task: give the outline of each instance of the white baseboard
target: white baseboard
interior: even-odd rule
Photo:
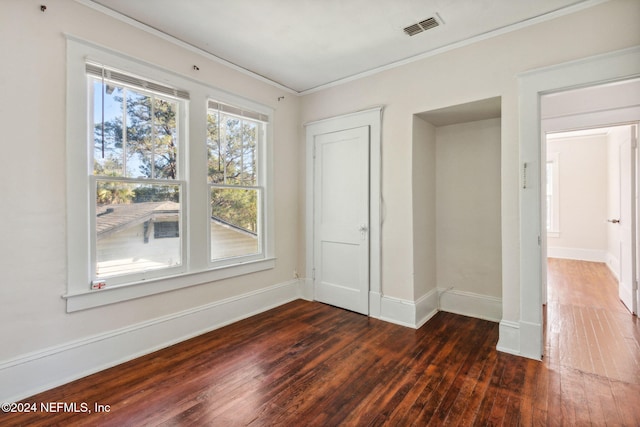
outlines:
[[[369,291],[369,316],[375,318],[380,318],[382,311],[382,296],[379,292]]]
[[[439,293],[437,289],[434,289],[416,301],[416,323],[416,328],[420,328],[438,312],[438,299]]]
[[[498,322],[502,319],[502,300],[498,298],[451,289],[451,290],[438,288],[429,292],[414,302],[386,296],[381,297],[381,320],[417,329],[423,325],[436,314],[439,310],[481,319]]]
[[[607,257],[606,264],[611,272],[618,281],[619,281],[620,262],[618,258],[615,256],[611,254],[607,254]]]
[[[523,321],[517,322],[502,320],[499,327],[499,340],[496,348],[499,351],[524,357],[536,360],[541,360],[543,355],[540,352],[540,338],[542,335],[542,325]]]
[[[502,320],[499,325],[499,338],[496,350],[515,355],[520,355],[520,324],[517,322]]]
[[[541,360],[543,355],[544,347],[544,343],[542,342],[543,332],[543,325],[540,323],[536,323],[520,320],[519,324],[520,340],[520,346],[519,355],[525,357],[537,360]]]
[[[314,290],[313,279],[309,278],[299,278],[301,284],[300,289],[300,298],[309,301],[314,301]]]
[[[605,263],[607,260],[607,253],[603,250],[574,248],[556,247],[547,247],[547,257],[554,258],[569,259]]]
[[[381,310],[379,319],[392,323],[412,328],[416,328],[416,306],[415,302],[387,296],[381,296]]]
[[[297,299],[305,295],[304,281],[297,279],[252,292],[123,328],[17,357],[0,363],[0,402],[15,402],[38,393],[72,381],[213,330]]]
[[[437,290],[434,289],[415,301],[416,302],[386,296],[382,296],[380,300],[381,304],[380,315],[380,319],[388,322],[412,328],[417,329],[423,325],[437,313]]]
[[[489,296],[453,289],[438,288],[439,296],[439,310],[495,322],[499,322],[502,318],[502,298]]]

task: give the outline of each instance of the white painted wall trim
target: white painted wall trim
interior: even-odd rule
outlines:
[[[439,311],[443,311],[500,323],[502,316],[502,299],[495,297],[455,290],[439,288],[432,290],[414,302],[386,296],[381,296],[381,320],[417,329],[421,327]]]
[[[519,75],[519,130],[520,172],[526,164],[529,175],[526,182],[520,182],[520,289],[519,302],[520,308],[519,319],[505,319],[512,322],[519,321],[519,344],[517,352],[510,346],[514,342],[505,336],[500,338],[502,348],[514,350],[509,352],[539,360],[544,351],[542,305],[543,301],[542,282],[542,249],[538,242],[542,234],[541,223],[541,190],[540,186],[541,162],[541,130],[540,99],[542,95],[570,89],[640,77],[640,45],[630,48],[528,71]],[[500,333],[507,333],[507,328],[501,328]],[[515,303],[515,301],[507,301],[504,303]]]
[[[438,303],[439,293],[437,289],[434,289],[429,292],[417,300],[415,304],[416,306],[415,322],[416,328],[419,328],[429,321],[438,311]]]
[[[381,306],[382,308],[382,294],[377,291],[369,291],[369,312],[370,317],[380,318],[382,311]]]
[[[416,301],[411,301],[385,296],[381,296],[380,303],[381,306],[379,319],[388,322],[412,328],[417,329],[423,325],[437,313],[438,294],[436,289],[434,289],[423,296]]]
[[[619,281],[620,262],[618,257],[610,253],[607,254],[606,264],[609,269],[617,281]]]
[[[497,350],[507,353],[517,355],[521,355],[520,350],[520,324],[517,322],[502,320],[499,325],[499,340],[497,346]]]
[[[547,247],[547,257],[552,258],[556,258],[578,260],[594,262],[600,262],[604,263],[607,262],[607,253],[605,250],[587,249],[558,247]]]
[[[27,354],[0,363],[0,402],[14,402],[44,391],[183,341],[268,310],[300,298],[304,293],[304,280],[297,279],[259,290],[133,325]]]
[[[382,296],[381,301],[381,311],[379,319],[388,322],[416,329],[416,302],[386,296]]]
[[[314,301],[314,286],[312,278],[302,278],[304,279],[299,279],[301,283],[300,288],[300,298],[309,301]]]
[[[452,289],[438,288],[439,298],[439,310],[462,315],[491,321],[499,323],[502,318],[502,300],[501,298]]]

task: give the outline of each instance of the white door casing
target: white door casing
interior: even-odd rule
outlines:
[[[316,135],[314,147],[315,156],[314,169],[314,296],[316,300],[363,314],[369,314],[369,126],[363,126],[358,128]]]
[[[518,75],[519,87],[519,136],[520,169],[525,165],[532,166],[534,171],[540,172],[541,130],[540,97],[545,94],[568,89],[631,79],[640,77],[640,46],[633,47],[525,72]],[[543,335],[544,331],[542,314],[541,247],[538,243],[542,230],[540,206],[540,184],[538,175],[527,181],[531,184],[525,188],[521,185],[519,201],[520,210],[519,235],[520,242],[519,251],[520,268],[519,319],[503,319],[500,326],[500,334],[498,346],[500,350],[539,360],[544,352]]]
[[[368,286],[368,308],[369,316],[378,318],[382,317],[381,264],[381,229],[383,224],[381,186],[381,141],[382,107],[376,107],[370,109],[316,121],[305,124],[306,142],[306,169],[305,236],[306,240],[305,275],[303,294],[305,298],[312,299],[316,296],[314,279],[316,267],[316,245],[315,226],[316,220],[315,193],[315,170],[314,147],[316,143],[316,136],[365,127],[369,129],[369,211],[368,215],[369,221],[366,236],[368,240],[369,255]],[[362,236],[359,223],[357,231],[359,239]]]

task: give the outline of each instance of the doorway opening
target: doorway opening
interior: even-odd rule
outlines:
[[[520,175],[519,210],[520,214],[519,231],[520,291],[518,296],[520,305],[517,321],[512,317],[502,321],[500,327],[499,349],[526,357],[540,360],[545,352],[544,345],[543,305],[545,301],[543,294],[546,284],[542,276],[545,270],[543,266],[546,256],[542,242],[545,236],[541,196],[544,170],[541,166],[542,136],[546,130],[540,127],[545,120],[560,121],[570,118],[575,119],[573,124],[562,130],[568,130],[614,123],[637,121],[640,116],[640,91],[636,88],[627,89],[627,84],[634,85],[640,83],[640,48],[635,47],[611,52],[526,72],[519,76],[519,145]],[[622,89],[617,96],[590,96],[588,100],[574,100],[556,104],[553,111],[545,110],[542,103],[556,95],[560,97],[568,91],[595,88],[608,90],[617,86]],[[593,120],[596,116],[607,119],[594,125]],[[627,118],[613,120],[613,114]]]
[[[623,303],[629,313],[637,313],[635,290],[637,273],[636,202],[637,195],[636,152],[636,124],[620,124],[614,126],[600,127],[558,132],[549,131],[545,134],[546,162],[542,199],[545,234],[543,250],[546,254],[543,275],[546,285],[543,291],[544,301],[568,298],[581,298],[581,287],[605,285],[610,281],[600,277],[602,273],[590,278],[567,276],[559,277],[568,265],[581,270],[591,263],[600,264],[597,268],[611,275],[616,289],[609,293],[604,289],[594,290],[604,302],[614,297]],[[553,285],[561,286],[564,290],[554,289]],[[589,301],[589,305],[597,305],[598,301]],[[569,263],[560,260],[570,260],[579,262]],[[610,302],[609,306],[615,306],[616,302]]]

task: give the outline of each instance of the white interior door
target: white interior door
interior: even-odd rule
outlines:
[[[363,314],[369,314],[369,150],[370,134],[368,125],[357,128],[316,135],[314,145],[314,299]]]
[[[636,154],[635,127],[630,127],[629,137],[624,139],[620,145],[620,216],[619,220],[620,232],[620,266],[619,297],[631,312],[637,313],[635,292],[636,286],[636,250],[635,243],[636,193],[635,178]]]

